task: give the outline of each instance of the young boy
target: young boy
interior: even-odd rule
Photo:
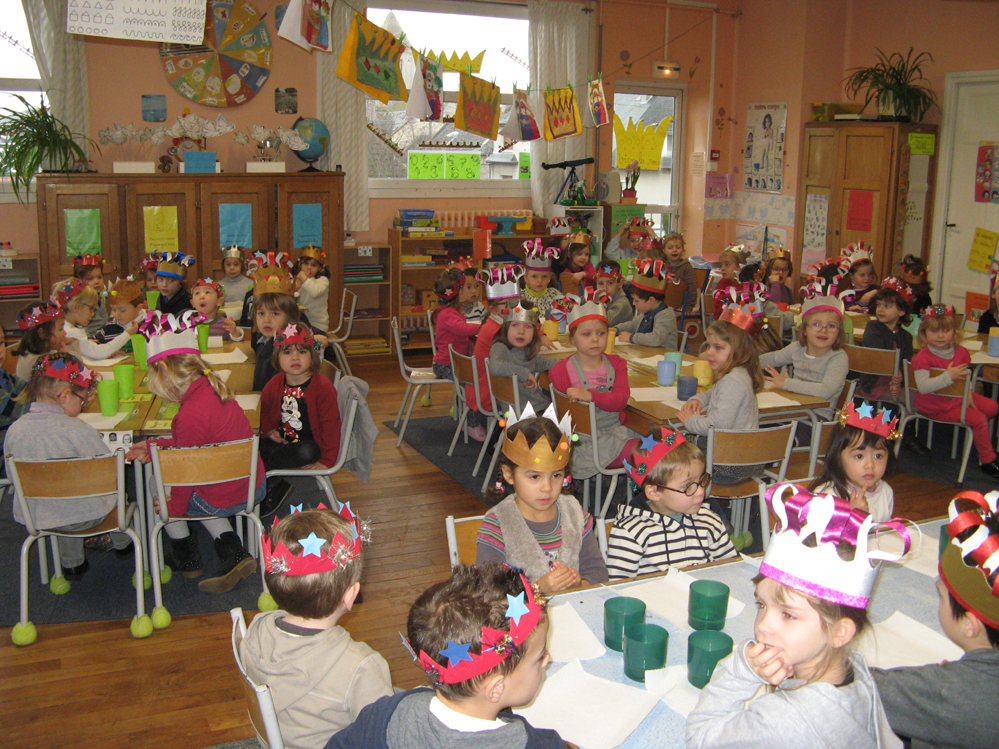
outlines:
[[[0,439],[6,434],[8,427],[20,417],[25,410],[25,406],[16,400],[26,385],[25,381],[5,369],[3,365],[6,358],[6,346],[2,335],[0,335]],[[5,475],[5,468],[1,475]]]
[[[191,295],[184,286],[184,281],[187,268],[194,264],[194,257],[179,252],[175,253],[165,253],[160,256],[157,268],[157,287],[161,294],[156,307],[162,312],[177,315],[186,310],[193,309],[191,302]]]
[[[359,593],[363,561],[362,542],[367,537],[367,527],[343,504],[338,514],[323,507],[291,514],[276,524],[262,542],[267,586],[281,610],[261,613],[254,618],[239,648],[249,676],[257,683],[268,685],[274,700],[281,734],[288,749],[319,749],[334,735],[355,720],[363,707],[393,692],[388,665],[382,656],[363,643],[356,642],[337,621],[352,608]]]
[[[126,330],[141,322],[148,307],[146,294],[131,275],[123,279],[117,280],[108,293],[107,301],[111,318],[94,337],[100,343],[106,343],[114,339]],[[125,351],[131,351],[131,340],[121,349]]]
[[[946,531],[950,539],[939,560],[940,575],[936,584],[939,600],[938,614],[941,626],[948,637],[966,652],[960,660],[916,667],[871,670],[888,720],[895,733],[909,738],[912,749],[927,749],[931,747],[961,747],[965,749],[990,749],[997,745],[997,716],[999,712],[999,596],[994,589],[997,573],[995,550],[999,541],[999,521],[994,498],[987,499],[977,492],[962,492],[951,504]]]
[[[95,430],[76,417],[93,397],[100,376],[86,367],[73,355],[62,353],[50,353],[38,358],[26,388],[19,397],[21,402],[29,404],[27,412],[9,427],[4,443],[4,455],[24,460],[64,459],[108,455],[109,450]],[[34,500],[28,508],[36,528],[70,531],[81,531],[100,525],[116,504],[116,495],[112,493],[97,497],[67,501],[56,499]],[[67,580],[79,580],[89,568],[84,552],[84,538],[59,538],[59,554],[64,576]],[[118,556],[127,557],[133,551],[127,535],[113,531],[110,535]],[[13,511],[15,521],[24,523],[19,503],[15,501]]]
[[[596,290],[607,293],[606,309],[608,325],[614,327],[632,320],[635,314],[629,299],[622,289],[623,279],[619,263],[612,261],[605,261],[600,263],[596,270]]]
[[[610,238],[604,249],[604,257],[614,260],[636,260],[642,257],[641,250],[642,241],[650,237],[650,230],[646,224],[646,220],[635,218],[623,224],[620,230]]]
[[[243,331],[220,309],[225,299],[225,289],[222,283],[209,278],[197,280],[192,288],[191,297],[191,302],[194,309],[202,314],[208,322],[210,336],[222,336],[225,341],[242,341],[244,336]]]
[[[698,314],[700,307],[700,290],[692,264],[685,257],[685,244],[682,234],[676,232],[672,232],[664,238],[663,242],[669,273],[678,278],[680,283],[684,284],[686,291],[684,306],[689,316]]]
[[[466,322],[475,323],[480,323],[486,318],[488,314],[486,306],[480,301],[481,289],[480,284],[477,278],[477,269],[473,267],[463,267],[459,266],[459,268],[466,277],[465,287],[468,294],[472,295],[472,299],[468,302],[460,306],[461,312],[464,314]]]
[[[741,269],[741,257],[738,251],[730,246],[719,255],[719,269],[721,277],[714,289],[714,319],[718,320],[727,305],[732,301],[730,295],[724,293],[731,289],[740,290],[742,285],[739,279],[739,273]]]
[[[221,283],[225,292],[223,296],[233,302],[243,300],[253,287],[253,283],[244,273],[244,252],[237,244],[222,249],[223,267],[224,274]]]
[[[621,505],[608,542],[608,573],[612,580],[729,558],[734,558],[737,554],[721,518],[705,505],[705,458],[701,449],[673,429],[661,428],[662,441],[657,442],[652,436],[643,439],[643,449],[632,454],[633,465],[625,464],[628,473],[644,494],[636,496],[636,505]]]
[[[502,565],[488,564],[481,567],[459,566],[448,580],[431,586],[414,603],[408,618],[409,647],[432,682],[433,689],[419,688],[384,698],[364,709],[355,722],[332,738],[326,748],[353,747],[368,749],[442,749],[446,747],[488,747],[492,749],[566,749],[557,732],[537,729],[507,709],[531,703],[540,688],[550,659],[546,647],[549,623],[543,600],[520,573]],[[504,634],[498,647],[490,647],[495,629]]]
[[[676,315],[664,302],[667,273],[665,265],[662,261],[643,260],[638,263],[631,284],[631,296],[636,312],[632,320],[615,326],[617,331],[617,340],[627,343],[631,342],[638,345],[676,350],[678,342]]]
[[[93,316],[85,328],[88,337],[93,337],[108,322],[109,318],[104,297],[105,293],[103,270],[103,260],[99,254],[85,254],[74,257],[74,277],[81,279],[98,294],[98,299]]]

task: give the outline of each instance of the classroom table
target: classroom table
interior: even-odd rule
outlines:
[[[904,564],[884,564],[868,611],[875,630],[854,646],[866,654],[870,665],[914,665],[959,657],[960,649],[944,637],[937,618],[938,601],[935,583],[938,538],[943,519],[921,523],[922,539],[913,531],[915,550]],[[685,746],[686,715],[696,702],[699,692],[686,681],[687,628],[648,608],[645,620],[668,629],[667,668],[650,678],[648,686],[628,679],[623,672],[623,654],[608,649],[598,657],[577,661],[552,662],[545,679],[555,685],[551,699],[571,706],[588,692],[598,699],[609,691],[607,682],[632,688],[625,696],[627,705],[646,698],[655,704],[620,746],[630,749],[671,749]],[[557,624],[576,617],[563,618],[553,608],[568,604],[603,646],[603,601],[617,595],[639,595],[628,588],[666,584],[664,579],[672,571],[557,595],[547,605],[553,623],[549,632],[549,651],[564,657],[568,646],[570,657],[584,639],[570,627],[563,631],[571,634],[558,641]],[[759,557],[686,569],[691,578],[719,580],[729,586],[732,598],[744,604],[744,609],[727,620],[724,630],[737,644],[752,637],[755,612],[752,578],[758,573]],[[535,727],[561,729],[563,739],[577,743],[581,749],[592,749],[604,746],[593,742],[588,713],[544,721],[524,710]],[[917,632],[930,655],[919,661],[918,646],[910,646],[892,634],[892,627],[906,627]],[[569,685],[554,678],[564,668],[578,669],[577,662],[589,676],[607,681],[583,683],[578,677]],[[686,603],[671,608],[671,615],[685,622]],[[599,709],[592,721],[614,720],[610,713]],[[884,622],[898,612],[929,629],[924,630],[898,615],[886,626]],[[543,706],[546,701],[543,689],[534,706]],[[675,683],[662,700],[654,699]],[[581,695],[571,694],[577,688]]]

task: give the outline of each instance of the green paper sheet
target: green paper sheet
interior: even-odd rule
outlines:
[[[100,214],[99,209],[64,209],[66,244],[66,254],[71,257],[86,254],[101,254],[101,237]]]
[[[449,180],[462,179],[480,179],[481,173],[480,154],[476,151],[471,153],[446,153],[446,165],[445,178]]]
[[[531,179],[531,156],[530,152],[520,152],[518,155],[519,179]]]
[[[408,156],[408,179],[445,179],[445,154],[441,152],[431,152],[409,151]]]

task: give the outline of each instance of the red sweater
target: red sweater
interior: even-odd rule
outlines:
[[[630,398],[630,388],[626,361],[618,355],[608,355],[608,359],[615,372],[615,380],[613,389],[608,392],[602,392],[591,390],[595,407],[603,411],[620,413],[620,419],[623,423],[625,416],[624,411]],[[557,363],[549,372],[550,380],[557,391],[564,393],[573,386],[569,374],[570,361],[576,354]]]
[[[501,327],[501,323],[496,322],[490,315],[482,322],[473,352],[478,373],[480,388],[480,396],[484,408],[492,411],[492,403],[491,394],[487,388],[487,377],[485,361],[489,356],[489,352],[495,337]],[[470,382],[466,386],[466,398],[471,409],[477,411],[474,389]]]
[[[479,323],[467,323],[461,310],[451,306],[445,306],[438,309],[435,324],[435,341],[436,349],[432,362],[440,364],[451,364],[448,345],[453,345],[455,352],[467,356],[470,348],[470,338],[475,336],[479,331]]]
[[[247,439],[253,437],[253,431],[243,410],[235,399],[223,403],[211,386],[207,377],[199,377],[188,389],[181,398],[180,407],[171,424],[171,437],[159,438],[150,441],[162,447],[195,447]],[[187,511],[192,491],[196,491],[209,505],[220,508],[232,507],[247,501],[247,486],[241,479],[222,483],[191,487],[176,486],[172,488],[168,504],[169,514],[174,517],[183,516]],[[262,461],[258,456],[257,471],[257,487],[265,480],[265,469]]]
[[[337,391],[327,377],[314,373],[305,391],[306,409],[313,437],[320,448],[321,454],[317,462],[329,468],[335,465],[338,459],[341,433],[341,418],[339,410]],[[268,439],[267,435],[273,430],[280,428],[281,405],[284,389],[284,373],[278,373],[266,384],[261,393],[261,439]]]
[[[948,360],[934,354],[928,345],[918,351],[913,357],[911,362],[913,370],[944,369],[962,364],[970,364],[971,360],[969,351],[961,345],[955,345],[954,357]],[[933,394],[923,394],[916,392],[914,395],[913,404],[918,411],[938,412],[949,408],[961,402],[957,398]]]

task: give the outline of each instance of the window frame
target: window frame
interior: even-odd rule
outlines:
[[[35,93],[42,90],[42,83],[40,78],[0,78],[0,93]],[[0,204],[22,202],[15,196],[9,177],[0,177]],[[24,196],[23,202],[27,204],[36,202],[36,180],[32,179],[27,192]],[[5,105],[0,101],[0,109]]]

